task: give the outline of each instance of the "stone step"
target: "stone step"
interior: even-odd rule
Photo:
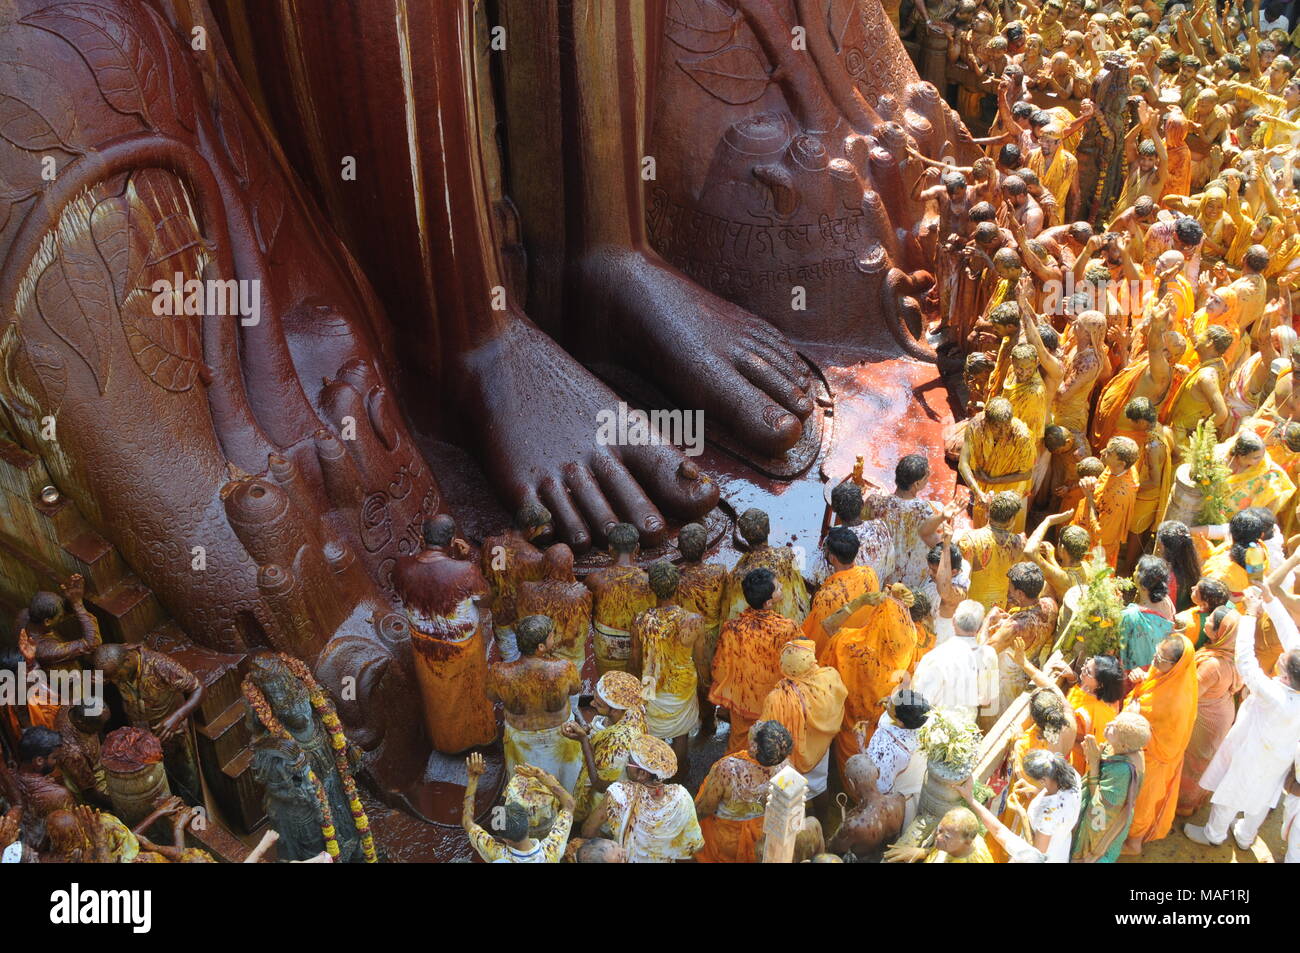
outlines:
[[[101,624],[105,641],[111,641],[135,643],[143,641],[150,633],[164,622],[165,614],[154,594],[134,574],[127,574],[111,589],[93,596],[87,596],[87,603],[94,609],[100,610],[96,614]]]
[[[63,544],[62,549],[76,563],[76,570],[85,578],[87,591],[92,594],[106,592],[117,586],[130,572],[115,547],[92,530],[88,529]]]

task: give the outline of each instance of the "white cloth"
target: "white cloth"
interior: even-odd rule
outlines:
[[[687,696],[681,697],[659,691],[646,705],[645,715],[648,734],[669,742],[682,735],[688,735],[699,725],[699,709],[698,694],[692,690]]]
[[[831,747],[828,747],[822,758],[812,770],[803,775],[808,785],[807,792],[807,797],[815,797],[825,792],[828,784],[828,773]]]
[[[1212,792],[1211,802],[1250,816],[1271,808],[1277,803],[1287,771],[1293,769],[1296,748],[1300,740],[1300,693],[1265,674],[1259,664],[1255,652],[1255,620],[1253,616],[1242,617],[1237,629],[1235,655],[1237,667],[1250,694],[1241,705],[1235,721],[1200,780],[1201,787]],[[1286,652],[1300,646],[1300,635],[1282,604],[1275,599],[1263,604]]]
[[[1288,794],[1284,800],[1284,810],[1282,832],[1286,842],[1286,849],[1284,863],[1300,863],[1300,822],[1297,822],[1297,815],[1300,815],[1300,797]]]
[[[907,729],[896,723],[886,710],[880,717],[877,728],[868,745],[867,754],[879,772],[877,787],[882,794],[896,793],[905,798],[905,815],[903,829],[906,830],[915,816],[926,769],[926,757],[919,747],[919,729]]]
[[[1204,828],[1206,839],[1217,845],[1224,843],[1230,834],[1241,843],[1252,844],[1255,839],[1271,808],[1267,807],[1245,815],[1234,826],[1233,822],[1239,812],[1231,807],[1212,803],[1209,818]]]
[[[1049,834],[1051,839],[1045,853],[1047,863],[1069,863],[1074,828],[1078,820],[1081,806],[1081,789],[1075,772],[1076,785],[1073,790],[1060,789],[1054,794],[1048,794],[1046,789],[1041,789],[1029,803],[1028,812],[1031,827],[1035,834]]]
[[[616,781],[608,787],[609,819],[606,824],[613,839],[623,846],[631,863],[667,863],[688,859],[704,846],[692,796],[679,784],[665,785],[663,796],[657,801],[651,798],[645,786],[628,781]]]
[[[513,775],[515,767],[520,764],[527,764],[543,769],[555,777],[564,788],[572,793],[583,764],[582,748],[579,742],[564,737],[561,733],[561,726],[537,730],[519,730],[506,723],[504,728],[503,739],[507,775]]]
[[[967,714],[973,722],[983,712],[994,714],[999,697],[998,659],[993,647],[977,644],[975,637],[956,635],[942,645],[937,646],[925,655],[918,664],[911,686],[933,707],[959,710]]]
[[[854,562],[856,566],[868,565],[874,569],[878,580],[882,582],[890,577],[895,567],[895,552],[894,533],[884,520],[866,520],[849,527],[859,539],[859,549]],[[823,549],[819,549],[806,578],[815,586],[821,586],[834,571],[827,560]]]

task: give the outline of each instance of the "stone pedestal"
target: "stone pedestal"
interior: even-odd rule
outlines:
[[[804,803],[808,785],[805,777],[788,765],[771,780],[763,827],[765,839],[762,863],[790,863],[793,857],[797,836],[803,826],[805,814]]]

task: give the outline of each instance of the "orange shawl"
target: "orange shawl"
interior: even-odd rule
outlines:
[[[861,595],[879,591],[880,587],[875,570],[869,566],[861,565],[837,572],[828,577],[813,597],[811,606],[802,626],[803,637],[814,642],[816,655],[820,655],[830,638],[822,627],[824,620]],[[865,606],[852,614],[840,628],[850,628],[860,626],[869,614],[872,607]]]
[[[802,641],[788,644],[782,654],[781,663],[785,675],[767,696],[759,720],[777,720],[789,731],[794,742],[789,762],[799,771],[806,774],[816,768],[842,726],[847,690],[839,673],[832,667],[818,667],[810,642]]]
[[[1155,763],[1167,763],[1181,760],[1195,723],[1198,688],[1194,648],[1185,636],[1178,636],[1184,643],[1182,656],[1168,672],[1159,673],[1152,666],[1146,679],[1131,691],[1125,705],[1137,700],[1142,714],[1151,725],[1151,740],[1143,751],[1149,768]]]

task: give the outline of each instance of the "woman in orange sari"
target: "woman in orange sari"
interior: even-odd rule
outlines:
[[[1194,729],[1184,758],[1177,809],[1178,816],[1189,816],[1195,813],[1211,794],[1199,785],[1201,776],[1234,722],[1236,713],[1235,696],[1241,690],[1242,682],[1234,661],[1236,625],[1241,617],[1225,604],[1215,609],[1206,621],[1204,632],[1209,641],[1195,652],[1198,683],[1198,705]]]
[[[1071,764],[1081,773],[1086,772],[1087,764],[1082,742],[1089,735],[1099,738],[1104,737],[1105,728],[1119,713],[1125,692],[1126,674],[1117,658],[1110,655],[1098,655],[1085,660],[1079,672],[1079,683],[1070,688],[1066,700],[1073,711],[1076,723],[1076,741],[1069,755]]]
[[[695,807],[705,846],[694,856],[699,863],[752,863],[758,861],[755,845],[762,833],[766,799],[771,778],[787,765],[793,742],[791,735],[778,721],[756,722],[749,732],[748,749],[731,753],[714,763],[695,797]]]
[[[1130,855],[1140,854],[1145,843],[1165,837],[1171,829],[1175,814],[1183,760],[1195,724],[1197,707],[1197,672],[1192,644],[1184,636],[1174,635],[1159,644],[1151,665],[1138,685],[1130,694],[1125,709],[1138,711],[1151,725],[1151,739],[1145,750],[1145,772],[1135,808],[1133,820],[1122,853]]]

